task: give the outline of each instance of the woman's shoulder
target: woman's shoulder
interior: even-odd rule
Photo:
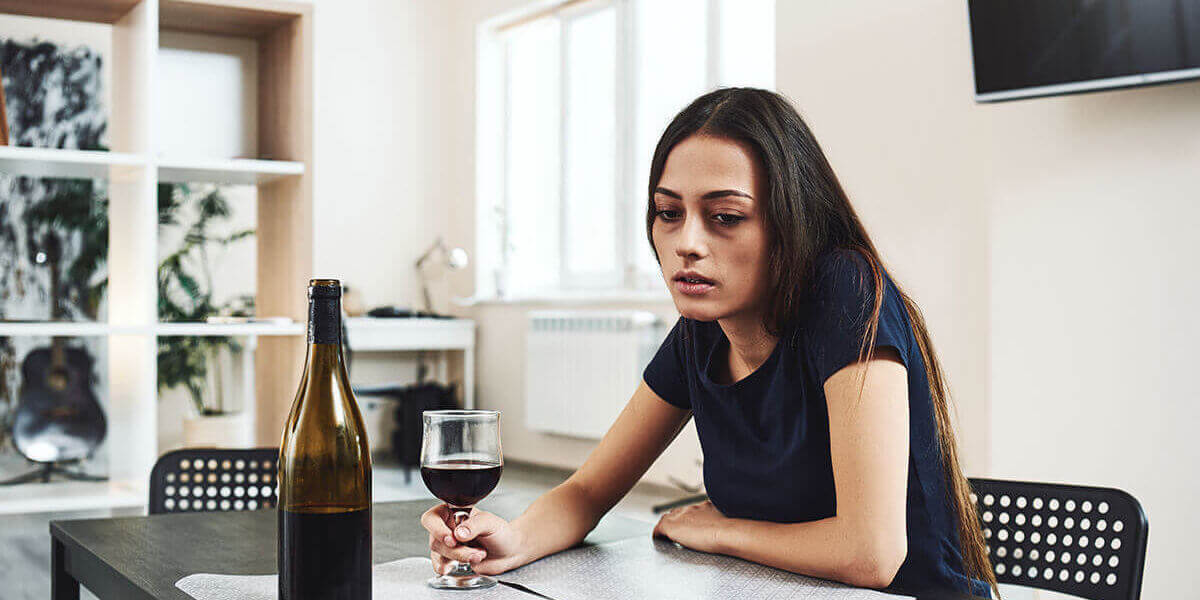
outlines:
[[[870,259],[862,252],[848,248],[834,248],[821,253],[814,261],[810,271],[810,280],[807,291],[809,298],[818,302],[839,304],[849,302],[857,304],[866,298],[873,297],[875,286],[875,271],[881,276],[885,290],[888,291],[890,280],[885,270],[874,259]]]

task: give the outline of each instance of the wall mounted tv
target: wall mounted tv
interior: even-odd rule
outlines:
[[[985,102],[1054,95],[1200,79],[1200,0],[968,0],[976,96],[976,101]]]

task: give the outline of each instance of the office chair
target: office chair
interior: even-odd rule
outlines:
[[[971,478],[972,498],[979,514],[989,558],[999,583],[1056,591],[1092,600],[1137,600],[1140,595],[1148,532],[1148,522],[1139,502],[1131,495],[1118,489],[1056,484]]]
[[[149,515],[172,512],[236,511],[274,508],[277,502],[276,479],[279,448],[233,449],[197,448],[172,451],[161,456],[153,468],[150,479]]]

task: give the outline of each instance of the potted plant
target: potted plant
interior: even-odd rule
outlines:
[[[225,234],[214,233],[214,225],[230,220],[230,205],[217,187],[196,193],[187,185],[160,184],[158,191],[159,229],[182,228],[184,232],[180,245],[162,259],[158,271],[158,313],[161,321],[205,322],[211,316],[252,316],[254,297],[245,295],[217,305],[214,299],[210,252],[254,235],[252,228]],[[193,409],[184,422],[184,442],[186,446],[247,447],[254,445],[250,415],[231,398],[251,393],[237,384],[245,378],[236,376],[237,370],[247,368],[243,344],[235,338],[220,336],[159,336],[158,341],[158,384],[160,392],[181,387],[187,391]],[[193,210],[185,211],[185,206],[194,202]]]

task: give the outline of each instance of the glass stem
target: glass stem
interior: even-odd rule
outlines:
[[[451,577],[470,577],[476,575],[471,567],[470,562],[463,562],[453,561],[452,569],[446,574]],[[470,509],[463,509],[451,507],[453,512],[451,528],[452,532],[469,517]]]

